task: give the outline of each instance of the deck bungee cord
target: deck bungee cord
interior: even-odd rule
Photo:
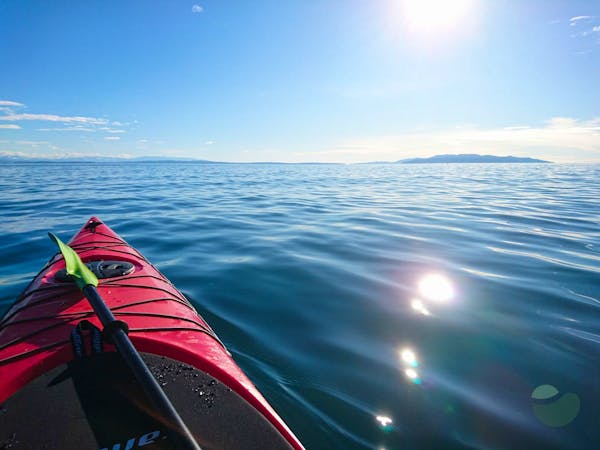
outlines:
[[[171,435],[175,442],[177,447],[187,450],[201,450],[191,432],[152,374],[128,336],[129,327],[126,322],[116,319],[112,312],[98,292],[98,280],[96,276],[82,261],[79,256],[73,249],[62,242],[56,235],[49,233],[50,237],[56,242],[66,262],[66,273],[75,278],[75,283],[85,296],[103,325],[102,334],[108,342],[114,344],[117,350],[133,373],[135,377],[158,411],[163,414],[171,429]]]
[[[141,447],[152,449],[246,448],[251,449],[304,449],[299,441],[235,363],[221,341],[184,295],[142,255],[97,218],[92,218],[68,245],[51,235],[60,249],[34,278],[0,321],[0,399],[4,412],[0,433],[0,447],[20,444],[20,448],[92,448],[119,450]],[[27,427],[33,420],[40,425],[37,433],[31,433]],[[62,423],[60,417],[76,418],[76,422]]]

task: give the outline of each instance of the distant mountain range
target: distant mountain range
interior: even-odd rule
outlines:
[[[10,162],[29,163],[51,162],[62,163],[69,162],[84,163],[89,162],[93,163],[104,162],[127,163],[132,162],[183,162],[206,163],[219,163],[211,161],[191,158],[165,157],[154,156],[142,157],[118,157],[86,156],[43,157],[30,157],[17,154],[4,154],[0,151],[0,163]]]
[[[189,158],[165,157],[154,157],[156,156],[130,158],[122,157],[80,156],[53,158],[33,157],[29,157],[18,154],[12,154],[0,152],[0,163],[19,162],[33,163],[48,162],[62,163],[66,162],[89,163],[99,163],[108,162],[121,163],[144,162],[178,162],[202,164],[231,164],[227,162],[205,160]],[[371,162],[362,164],[421,164],[444,163],[550,163],[550,161],[525,157],[482,155],[476,154],[448,154],[444,155],[438,155],[427,158],[415,158],[399,160],[394,162],[384,161]],[[263,163],[276,164],[287,164],[289,163],[270,162],[266,161]],[[329,163],[296,163],[299,164],[331,164]]]
[[[421,164],[444,163],[551,163],[548,161],[526,157],[502,156],[471,154],[447,154],[445,155],[438,155],[427,158],[414,158],[395,161],[399,164]]]

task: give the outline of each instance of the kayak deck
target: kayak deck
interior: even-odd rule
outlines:
[[[189,302],[152,264],[96,217],[92,217],[69,244],[85,263],[97,261],[120,261],[133,265],[134,272],[99,280],[98,291],[117,319],[126,322],[129,327],[129,337],[137,349],[148,357],[159,355],[207,376],[236,395],[272,426],[292,448],[303,448],[297,439],[240,369],[207,323],[202,319]],[[0,322],[0,404],[13,396],[25,395],[22,391],[38,377],[47,378],[57,370],[65,372],[74,359],[72,333],[76,326],[85,320],[97,327],[101,325],[88,302],[73,283],[64,279],[65,261],[58,253],[46,265],[7,312]],[[114,352],[114,346],[105,344],[105,352]],[[101,357],[93,355],[83,359],[90,361]]]
[[[67,448],[121,450],[128,448],[169,449],[175,448],[166,431],[169,427],[152,413],[152,406],[118,353],[106,352],[91,357],[73,361],[67,365],[62,365],[42,375],[12,397],[2,407],[0,434],[0,448],[29,449],[52,448],[63,449]],[[143,354],[145,361],[194,435],[202,449],[288,449],[292,448],[264,417],[256,414],[253,408],[225,385],[191,366],[160,356]]]

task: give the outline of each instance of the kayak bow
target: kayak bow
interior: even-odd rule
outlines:
[[[68,448],[97,448],[111,450],[182,448],[181,429],[174,418],[159,407],[131,367],[130,361],[110,337],[116,328],[107,329],[74,281],[85,291],[93,286],[87,281],[73,280],[73,271],[66,266],[64,257],[59,253],[51,259],[9,309],[0,323],[0,447],[61,449]],[[72,240],[69,245],[98,279],[97,294],[115,320],[118,333],[131,342],[158,383],[198,444],[204,449],[304,449],[299,441],[235,363],[221,342],[184,296],[145,258],[97,218],[92,217]]]

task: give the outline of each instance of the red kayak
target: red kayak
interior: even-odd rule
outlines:
[[[120,355],[102,332],[102,324],[88,301],[66,273],[64,258],[59,252],[45,266],[10,308],[0,322],[0,448],[60,449],[79,448],[115,450],[178,448],[169,437],[168,424],[152,406]],[[188,301],[152,264],[96,217],[92,217],[69,244],[99,279],[97,290],[116,318],[127,325],[129,338],[202,449],[301,449],[304,447],[236,364],[220,340]]]

